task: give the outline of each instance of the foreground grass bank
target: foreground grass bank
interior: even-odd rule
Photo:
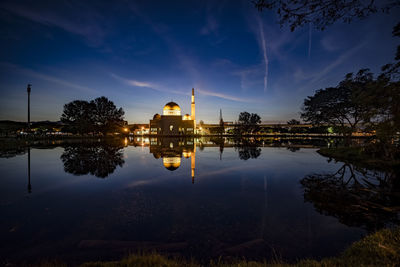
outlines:
[[[320,261],[312,260],[302,260],[294,264],[287,264],[283,262],[261,262],[247,261],[243,260],[229,263],[221,261],[211,262],[208,265],[212,267],[226,267],[230,266],[237,267],[281,266],[397,266],[400,262],[400,227],[393,229],[387,229],[381,230],[373,234],[367,236],[361,240],[354,243],[339,256],[337,257],[324,259]],[[180,266],[195,267],[203,266],[196,263],[178,259],[171,259],[158,254],[145,254],[143,255],[131,255],[119,261],[105,262],[91,262],[83,264],[82,267],[120,267],[141,266],[146,267],[155,266],[176,267]]]

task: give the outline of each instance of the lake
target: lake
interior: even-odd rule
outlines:
[[[56,258],[69,263],[79,263],[91,260],[113,260],[136,251],[153,251],[195,259],[203,263],[215,258],[280,259],[291,262],[305,258],[319,258],[337,255],[353,242],[374,230],[398,223],[398,214],[374,207],[366,212],[362,206],[372,203],[395,205],[393,198],[387,204],[387,194],[382,201],[377,192],[381,187],[380,179],[391,179],[391,174],[367,171],[363,172],[353,166],[329,159],[318,154],[318,147],[332,145],[333,140],[280,140],[276,139],[260,140],[251,139],[240,143],[220,138],[214,140],[188,139],[126,138],[110,142],[56,141],[21,146],[3,151],[0,160],[0,228],[1,234],[0,255],[2,262],[37,261],[43,259]]]

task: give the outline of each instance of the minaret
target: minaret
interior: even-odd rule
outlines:
[[[191,172],[192,182],[194,185],[195,171],[195,160],[196,148],[196,144],[194,141],[194,149],[192,153],[191,154]]]
[[[196,128],[195,113],[195,105],[194,92],[194,88],[192,88],[191,104],[191,118],[194,122],[194,131]]]

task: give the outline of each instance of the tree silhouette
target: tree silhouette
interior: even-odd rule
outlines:
[[[374,13],[388,13],[393,8],[400,5],[400,2],[396,0],[386,1],[377,1],[371,0],[367,1],[363,0],[255,0],[254,3],[256,8],[260,11],[265,9],[272,10],[276,10],[281,25],[288,24],[292,32],[297,28],[311,23],[318,29],[323,30],[328,26],[333,24],[338,21],[342,21],[346,23],[350,23],[355,19],[363,19]]]
[[[96,129],[104,134],[108,132],[114,131],[123,124],[123,120],[124,112],[122,108],[117,108],[114,103],[107,98],[103,96],[91,101],[91,104],[94,108],[93,115]]]
[[[117,166],[122,167],[124,163],[122,145],[118,145],[105,143],[99,143],[95,144],[82,144],[65,147],[63,154],[61,155],[61,159],[64,165],[64,171],[76,175],[83,175],[90,174],[100,178],[104,178],[113,173]]]
[[[89,102],[81,100],[76,100],[64,105],[64,110],[60,120],[67,125],[67,130],[71,132],[83,134],[95,131],[105,134],[109,132],[114,132],[123,126],[124,112],[122,108],[117,108],[113,102],[103,96]]]
[[[286,124],[291,125],[299,125],[300,123],[300,121],[295,119],[292,119],[286,122],[288,123]]]
[[[64,105],[64,109],[61,118],[62,122],[68,125],[67,129],[71,132],[76,133],[82,134],[87,133],[93,130],[94,119],[92,111],[94,107],[91,103],[81,100],[76,100]]]
[[[371,88],[375,82],[373,78],[373,74],[367,69],[361,69],[355,76],[351,73],[347,74],[344,80],[339,83],[338,86],[317,90],[314,96],[308,96],[304,101],[302,109],[301,118],[305,121],[317,125],[325,124],[335,126],[339,131],[350,135],[363,120],[370,109],[366,100],[367,95],[365,93],[365,88]]]
[[[245,111],[240,113],[239,116],[237,124],[238,124],[238,129],[236,129],[240,134],[247,133],[255,133],[259,131],[260,129],[261,118],[258,114],[254,113],[249,114],[251,113]]]

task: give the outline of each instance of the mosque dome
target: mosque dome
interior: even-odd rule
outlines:
[[[191,152],[187,151],[183,151],[182,155],[183,155],[184,158],[190,158],[191,156]]]
[[[181,163],[181,158],[179,157],[163,157],[163,164],[165,168],[171,171],[178,169]]]
[[[166,104],[163,109],[163,115],[181,115],[181,110],[179,106],[179,105],[174,102],[170,102]]]
[[[157,120],[162,118],[161,117],[160,114],[156,113],[153,117],[153,120]]]
[[[185,114],[183,117],[183,120],[191,120],[191,116],[189,114]]]

